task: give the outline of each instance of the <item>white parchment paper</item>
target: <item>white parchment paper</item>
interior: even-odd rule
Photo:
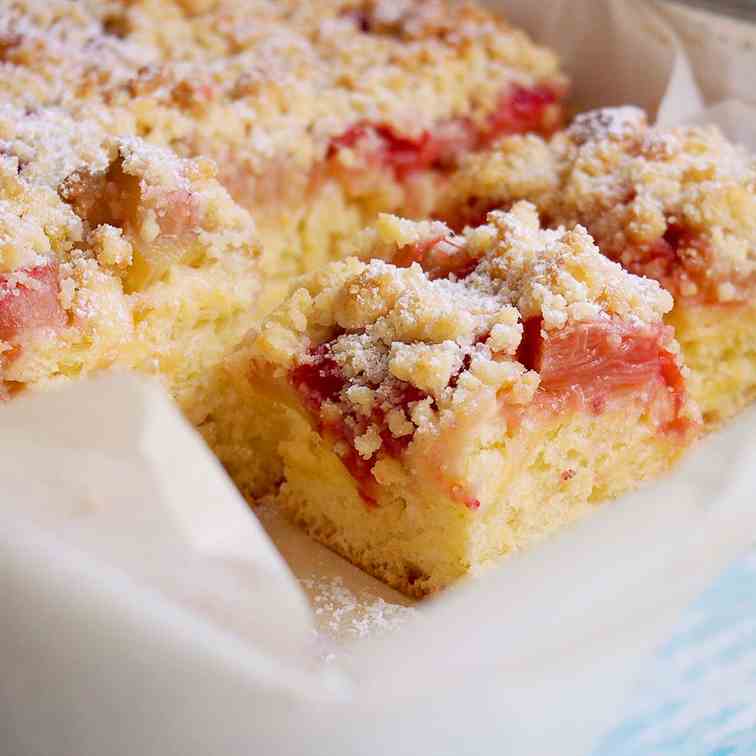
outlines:
[[[618,713],[625,692],[643,659],[668,630],[678,613],[726,564],[753,543],[756,521],[756,415],[753,411],[700,445],[673,476],[609,506],[549,542],[413,609],[391,591],[289,528],[267,508],[260,517],[278,550],[199,440],[157,388],[129,377],[102,377],[54,393],[17,400],[0,410],[0,753],[24,756],[119,756],[129,754],[385,754],[584,753]],[[743,44],[750,30],[646,2],[613,0],[511,1],[494,3],[535,36],[559,49],[575,82],[576,101],[583,107],[632,102],[646,107],[663,122],[717,121],[731,137],[756,149],[756,122],[747,74],[754,70]]]

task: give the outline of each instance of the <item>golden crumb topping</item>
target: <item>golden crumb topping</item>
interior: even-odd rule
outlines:
[[[525,330],[530,329],[529,342],[540,339],[530,323],[545,336],[591,328],[659,334],[661,316],[672,308],[672,298],[657,282],[632,276],[600,253],[583,228],[550,230],[541,228],[534,206],[522,202],[508,212],[492,211],[486,224],[457,235],[440,223],[410,221],[383,215],[375,228],[363,233],[355,249],[371,261],[350,257],[304,279],[302,286],[269,319],[251,340],[252,381],[293,384],[311,410],[315,407],[325,425],[344,418],[361,432],[350,434],[360,455],[369,460],[388,438],[411,440],[416,429],[426,426],[425,433],[448,417],[473,416],[482,403],[496,401],[518,407],[531,403],[540,384],[539,363],[523,340]]]
[[[33,185],[43,185],[54,189],[72,172],[84,165],[92,172],[104,170],[114,155],[114,144],[102,125],[91,119],[78,119],[59,108],[41,108],[29,109],[4,103],[0,108],[0,153],[18,159],[18,176]]]
[[[727,141],[715,127],[649,128],[642,110],[626,107],[595,111],[578,116],[571,126],[547,142],[536,136],[504,138],[490,153],[471,156],[452,181],[450,191],[440,212],[455,223],[465,223],[488,210],[524,198],[535,202],[550,225],[584,223],[603,251],[634,272],[656,278],[677,296],[723,302],[750,296],[756,283],[756,161],[745,150]]]
[[[34,187],[19,177],[19,162],[16,157],[0,156],[0,274],[6,274],[12,271],[42,265],[52,259],[62,256],[83,239],[84,232],[81,220],[60,199],[54,190],[46,186]]]
[[[374,228],[365,231],[355,245],[355,253],[360,257],[374,256],[395,261],[412,262],[406,255],[410,249],[432,281],[447,279],[470,291],[495,296],[518,309],[523,319],[541,315],[549,328],[560,328],[570,320],[584,320],[605,315],[654,322],[671,308],[671,297],[654,282],[626,274],[619,265],[602,256],[586,230],[579,226],[571,230],[542,228],[535,207],[527,202],[519,202],[509,212],[495,211],[489,213],[486,224],[454,234],[443,223],[426,221],[414,222],[387,215],[381,216]]]
[[[210,161],[181,159],[171,152],[134,137],[114,138],[92,120],[80,122],[57,108],[43,108],[28,112],[9,104],[0,108],[0,272],[42,264],[41,257],[60,263],[76,253],[88,253],[91,248],[102,264],[128,271],[133,263],[141,269],[160,258],[178,262],[179,249],[167,250],[166,242],[182,243],[181,255],[198,257],[197,247],[214,248],[217,256],[230,248],[243,249],[254,245],[254,226],[248,213],[237,205],[215,179],[215,167]]]
[[[508,91],[563,92],[566,82],[552,53],[533,44],[524,34],[471,3],[452,0],[329,0],[317,2],[254,0],[136,0],[132,2],[75,2],[71,0],[13,0],[0,20],[0,90],[5,100],[23,107],[61,107],[80,120],[104,123],[111,134],[140,136],[186,155],[207,154],[220,162],[230,186],[244,173],[246,187],[256,176],[261,182],[282,162],[303,173],[328,155],[333,139],[366,122],[411,139],[450,119],[462,119],[484,130]]]

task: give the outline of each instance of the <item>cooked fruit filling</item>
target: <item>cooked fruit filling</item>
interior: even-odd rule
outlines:
[[[352,402],[343,402],[342,392],[349,389],[349,382],[341,367],[331,356],[331,341],[310,349],[309,360],[291,370],[289,380],[301,397],[319,433],[335,443],[335,447],[344,465],[358,483],[360,494],[367,504],[372,505],[376,503],[375,482],[372,471],[380,450],[392,457],[399,457],[411,442],[414,429],[408,418],[415,403],[428,399],[428,394],[409,383],[397,379],[383,385],[363,386],[357,390],[373,395],[369,406],[361,411]]]
[[[527,369],[539,373],[540,379],[533,406],[551,413],[580,411],[598,415],[629,394],[639,394],[639,400],[654,404],[660,432],[684,431],[689,428],[690,420],[684,416],[685,384],[679,367],[668,347],[674,329],[658,323],[642,325],[610,319],[573,324],[552,332],[544,331],[542,317],[533,317],[524,322],[522,339],[516,353],[517,360]],[[438,406],[433,398],[410,383],[394,379],[389,384],[361,386],[359,390],[374,394],[368,411],[362,411],[342,393],[350,389],[350,381],[331,354],[335,339],[311,349],[307,361],[290,370],[289,381],[299,394],[319,433],[334,442],[342,462],[358,483],[362,497],[369,504],[375,504],[373,468],[380,451],[394,458],[400,457],[412,440],[415,428],[409,421],[415,403],[429,399],[428,408],[435,411]],[[461,374],[470,368],[475,350],[474,345],[448,380],[448,388],[455,389]],[[450,493],[474,509],[480,503],[457,486],[449,485]],[[476,339],[476,345],[485,344],[488,334]],[[511,407],[507,407],[506,418],[513,419]],[[378,446],[370,447],[371,436]]]
[[[568,325],[551,333],[543,330],[541,318],[531,318],[524,323],[524,335],[516,356],[526,367],[540,373],[540,383],[536,399],[554,409],[569,406],[577,410],[598,414],[606,410],[613,400],[630,393],[639,393],[647,388],[646,401],[656,400],[659,389],[663,390],[668,401],[669,418],[659,424],[662,431],[679,430],[680,414],[684,406],[685,388],[683,377],[674,356],[667,347],[673,335],[673,329],[660,323],[642,325],[610,319]]]
[[[72,207],[75,213],[92,228],[105,225],[123,231],[125,258],[117,267],[127,293],[131,293],[158,279],[176,262],[191,265],[200,263],[202,254],[195,242],[204,229],[206,211],[200,203],[200,192],[192,189],[192,181],[199,183],[210,179],[214,170],[205,162],[175,161],[168,172],[160,173],[161,154],[152,148],[140,147],[147,154],[136,158],[131,153],[133,146],[128,140],[105,171],[97,173],[76,170],[62,182],[59,191],[61,198]]]
[[[389,124],[360,122],[332,140],[328,152],[328,159],[337,162],[339,170],[357,171],[386,168],[400,181],[413,172],[432,169],[444,170],[456,166],[465,154],[488,144],[498,137],[532,131],[546,135],[553,133],[561,123],[560,93],[554,88],[545,85],[528,87],[513,85],[501,96],[496,108],[481,125],[477,125],[467,118],[452,119],[414,136],[402,134]]]
[[[742,276],[735,270],[726,275],[717,276],[712,274],[713,251],[710,242],[701,234],[676,222],[668,222],[666,232],[653,243],[637,246],[627,246],[619,256],[619,261],[633,273],[656,279],[678,299],[691,303],[708,304],[748,301],[752,296],[756,282],[756,274],[749,272]]]
[[[59,300],[59,283],[56,265],[49,263],[0,275],[0,341],[16,344],[25,333],[40,328],[60,328],[66,325],[66,316]]]
[[[500,97],[498,106],[489,118],[487,128],[479,134],[479,141],[484,144],[489,143],[499,137],[529,132],[536,132],[547,136],[560,128],[562,113],[558,103],[563,94],[548,86],[524,87],[516,84]]]

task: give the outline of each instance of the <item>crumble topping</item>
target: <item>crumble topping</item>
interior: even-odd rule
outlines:
[[[61,202],[55,191],[47,187],[33,187],[18,176],[18,160],[14,157],[0,156],[0,274],[6,274],[45,264],[59,255],[64,254],[83,238],[83,226],[80,219],[65,205]]]
[[[487,402],[523,407],[534,401],[542,379],[539,370],[571,390],[543,349],[545,337],[577,352],[583,376],[610,364],[624,371],[623,387],[657,376],[661,354],[677,372],[671,333],[660,320],[672,307],[672,298],[657,282],[632,276],[600,253],[584,229],[541,229],[535,207],[523,201],[508,212],[492,211],[486,224],[458,235],[439,222],[413,222],[387,215],[357,240],[356,251],[364,257],[377,254],[386,259],[348,258],[304,279],[301,287],[281,306],[251,339],[252,381],[290,382],[322,428],[337,435],[342,458],[358,480],[375,462],[379,449],[396,456],[420,434],[432,435],[467,418],[477,418]],[[390,262],[402,256],[408,245],[423,252],[405,268]],[[574,334],[584,333],[592,351],[586,358]]]
[[[57,107],[41,108],[26,108],[7,103],[0,105],[0,153],[17,158],[18,164],[18,175],[33,185],[42,185],[55,188],[70,174],[84,164],[93,172],[104,170],[113,157],[113,140],[109,139],[104,125],[91,118],[80,119]]]
[[[473,221],[493,207],[507,207],[521,198],[535,202],[549,225],[583,223],[606,255],[622,263],[630,271],[657,279],[676,296],[715,302],[726,302],[750,297],[756,283],[756,161],[743,149],[728,142],[715,127],[683,127],[665,130],[648,127],[644,113],[635,107],[598,110],[578,116],[569,128],[546,141],[535,135],[502,139],[490,153],[470,156],[452,180],[449,194],[439,212],[457,225]]]
[[[578,145],[606,140],[622,140],[635,137],[638,132],[647,126],[647,117],[644,110],[635,106],[620,106],[612,108],[603,108],[578,114],[569,126],[569,131],[572,141]]]
[[[526,35],[473,4],[451,0],[412,1],[334,0],[315,2],[249,0],[217,3],[206,0],[141,0],[125,3],[81,3],[70,0],[13,0],[0,19],[0,87],[6,101],[23,108],[55,107],[79,121],[103,125],[111,135],[141,137],[187,156],[205,154],[217,159],[230,188],[240,183],[248,196],[255,181],[267,186],[269,172],[283,162],[305,177],[312,166],[326,158],[335,141],[363,122],[400,138],[399,150],[417,151],[433,130],[457,118],[474,125],[477,132],[505,132],[507,124],[494,124],[503,94],[513,93],[503,117],[515,120],[512,131],[550,122],[548,107],[564,93],[565,80],[552,53],[533,44]],[[441,159],[447,137],[436,136],[431,153],[423,152],[418,166]],[[396,159],[397,145],[391,142],[391,155]]]

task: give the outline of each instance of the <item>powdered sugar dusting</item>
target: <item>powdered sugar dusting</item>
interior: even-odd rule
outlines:
[[[261,523],[299,581],[310,602],[315,619],[314,652],[319,660],[329,662],[348,654],[350,645],[398,632],[421,612],[407,599],[347,562],[342,558],[314,541],[287,520],[271,498],[262,498],[253,508]]]
[[[477,222],[491,208],[506,208],[522,198],[535,203],[548,225],[571,227],[578,223],[584,225],[604,254],[621,263],[628,271],[657,280],[676,297],[708,302],[746,301],[752,298],[756,279],[756,160],[742,148],[727,141],[715,127],[685,126],[669,129],[648,126],[645,114],[638,108],[626,106],[596,110],[578,115],[570,127],[546,141],[534,135],[507,137],[487,153],[467,156],[462,168],[450,179],[449,187],[437,213],[458,228]]]
[[[356,592],[349,589],[341,576],[328,577],[314,576],[300,580],[311,599],[319,633],[329,640],[352,641],[384,636],[393,633],[402,627],[419,612],[413,607],[389,603],[382,598],[376,596],[366,589]]]
[[[457,114],[461,100],[467,102],[467,116],[483,124],[496,107],[499,94],[513,85],[553,85],[555,92],[565,88],[555,55],[531,43],[523,34],[469,3],[371,2],[346,3],[336,0],[311,3],[250,0],[243,2],[73,2],[69,0],[13,0],[0,17],[0,84],[8,101],[20,106],[60,107],[81,121],[107,120],[109,133],[119,136],[148,134],[150,141],[172,147],[185,156],[210,155],[224,165],[230,154],[259,175],[274,157],[302,170],[325,156],[330,140],[363,119],[392,124],[400,131],[417,134]]]
[[[567,131],[571,137],[578,145],[592,140],[611,139],[622,139],[634,134],[647,125],[647,117],[643,110],[634,106],[624,106],[612,108],[602,108],[577,115]]]

